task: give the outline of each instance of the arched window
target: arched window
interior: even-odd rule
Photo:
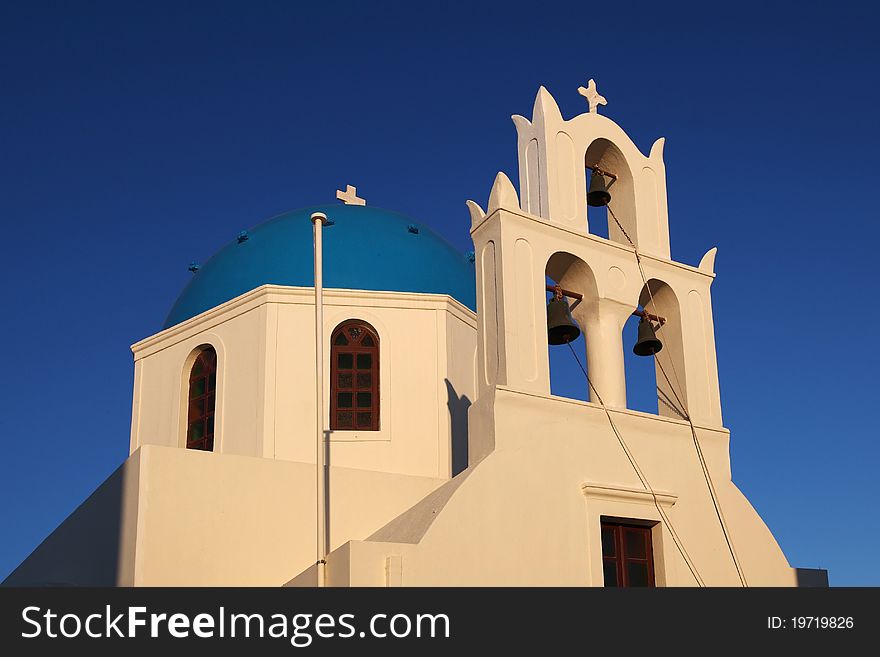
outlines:
[[[358,320],[349,320],[339,325],[331,335],[331,410],[330,430],[356,430],[379,431],[379,339],[375,329],[365,322]]]
[[[189,381],[187,434],[186,448],[213,451],[214,439],[215,399],[217,360],[216,352],[213,347],[208,346],[202,349],[195,361],[190,372]]]

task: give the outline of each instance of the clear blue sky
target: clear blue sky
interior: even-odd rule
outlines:
[[[5,347],[0,372],[0,579],[8,573],[128,455],[133,366],[128,345],[157,331],[188,276],[188,262],[203,261],[240,231],[284,210],[332,200],[337,186],[354,183],[371,204],[401,211],[433,226],[463,251],[470,249],[465,198],[484,204],[498,169],[517,179],[514,113],[529,115],[538,85],[547,86],[568,118],[585,107],[576,89],[593,76],[610,104],[604,109],[646,152],[657,137],[665,136],[673,258],[694,265],[709,247],[719,246],[713,297],[725,424],[731,429],[734,480],[754,504],[795,566],[829,568],[832,585],[880,585],[878,501],[878,310],[875,280],[878,227],[878,10],[863,3],[609,3],[450,4],[384,3],[205,2],[3,2],[0,6],[0,214],[2,229],[0,340]],[[558,386],[581,386],[571,371]]]

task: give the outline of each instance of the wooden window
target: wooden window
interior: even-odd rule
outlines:
[[[351,320],[339,325],[331,334],[331,377],[330,392],[331,398],[330,430],[356,430],[379,431],[379,339],[375,329],[363,321]]]
[[[208,451],[213,451],[214,441],[215,401],[217,359],[215,349],[208,347],[201,351],[191,369],[189,379],[188,401],[187,448]]]
[[[651,535],[652,531],[650,526],[621,522],[601,521],[601,533],[604,579],[604,586],[609,587],[654,587],[654,568]]]

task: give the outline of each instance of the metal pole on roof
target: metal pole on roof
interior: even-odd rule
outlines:
[[[322,228],[328,222],[327,215],[316,211],[311,216],[313,227],[314,261],[315,317],[316,377],[316,424],[317,428],[316,463],[317,530],[316,545],[317,587],[324,587],[326,582],[327,531],[325,475],[325,451],[324,406],[324,341],[323,318],[323,277]]]

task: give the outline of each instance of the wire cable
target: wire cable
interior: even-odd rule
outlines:
[[[748,587],[744,572],[737,557],[730,538],[727,526],[718,502],[717,493],[700,444],[696,430],[686,405],[679,396],[666,373],[659,358],[655,351],[654,358],[673,395],[681,406],[683,414],[689,425],[695,448],[708,488],[715,512],[717,516],[729,551],[739,578],[743,587]],[[658,308],[655,302],[652,291],[642,267],[640,255],[638,249],[621,224],[609,205],[605,208],[633,249],[639,271],[645,287],[648,293],[653,310],[657,312]],[[670,358],[673,374],[680,390],[684,390],[675,368],[674,360]],[[656,332],[652,323],[648,320],[652,332],[656,336]]]
[[[605,405],[598,391],[592,383],[586,370],[569,341],[565,341],[584,375],[588,384],[606,415],[613,432],[616,437],[642,485],[650,494],[662,521],[666,526],[680,554],[700,587],[706,587],[704,582],[667,515],[660,504],[656,493],[641,470],[618,429],[609,410]]]

